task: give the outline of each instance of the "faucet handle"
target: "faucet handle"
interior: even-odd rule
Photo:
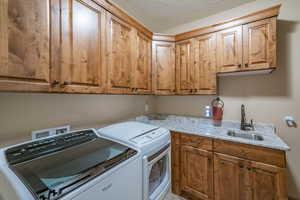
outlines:
[[[252,120],[251,118],[250,125],[253,131],[255,129],[254,124],[253,118]]]

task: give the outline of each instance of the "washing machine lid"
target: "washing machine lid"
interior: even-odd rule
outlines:
[[[108,137],[114,138],[119,140],[127,142],[131,141],[131,139],[136,138],[140,136],[150,132],[158,129],[159,127],[153,125],[145,124],[145,123],[130,121],[132,122],[126,122],[115,124],[102,128],[98,130],[99,133]]]

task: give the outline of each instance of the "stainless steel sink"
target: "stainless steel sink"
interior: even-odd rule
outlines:
[[[228,136],[242,138],[252,140],[259,141],[263,141],[264,139],[264,137],[258,134],[252,133],[244,133],[236,132],[232,130],[229,130],[227,133]]]

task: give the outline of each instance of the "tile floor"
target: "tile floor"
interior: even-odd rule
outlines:
[[[169,193],[164,200],[186,200],[183,198],[178,196],[171,193]]]

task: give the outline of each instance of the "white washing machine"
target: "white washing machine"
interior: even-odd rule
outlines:
[[[143,200],[161,200],[165,197],[169,190],[170,186],[171,179],[170,166],[170,133],[168,129],[162,128],[147,124],[139,122],[131,121],[133,122],[127,122],[115,124],[102,128],[98,130],[99,134],[112,139],[137,147],[141,151],[143,163]]]
[[[77,131],[71,132],[57,136],[31,141],[2,149],[0,149],[0,200],[7,200],[94,200],[98,199],[109,200],[142,200],[142,167],[140,151],[134,147],[112,139],[106,138],[97,134],[96,130],[90,129]]]

